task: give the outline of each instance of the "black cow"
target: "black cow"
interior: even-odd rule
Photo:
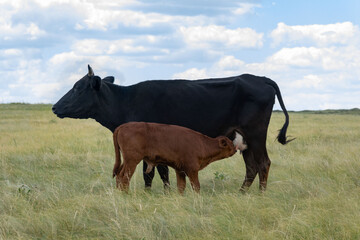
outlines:
[[[246,74],[233,77],[190,81],[186,80],[160,80],[146,81],[130,86],[120,86],[113,84],[114,78],[110,77],[102,79],[94,74],[92,68],[88,65],[88,74],[76,82],[73,88],[60,99],[51,109],[60,119],[65,117],[85,119],[92,118],[113,132],[118,125],[133,121],[154,122],[184,126],[212,137],[224,135],[234,139],[233,130],[240,132],[246,141],[248,148],[243,153],[244,160],[246,165],[246,175],[241,190],[245,191],[252,183],[257,174],[259,173],[260,189],[265,191],[270,165],[270,160],[267,153],[266,146],[267,131],[276,95],[285,116],[285,122],[278,135],[277,139],[282,144],[288,143],[286,133],[289,122],[289,117],[283,102],[280,91],[276,83],[270,79]],[[165,185],[168,184],[168,166],[158,166],[158,170]],[[148,175],[144,174],[145,186],[150,187],[154,174],[154,170]],[[144,172],[147,167],[145,161],[143,165]]]

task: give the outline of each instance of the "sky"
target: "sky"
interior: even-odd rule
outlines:
[[[234,76],[247,73],[270,78],[279,84],[287,110],[351,109],[360,106],[360,0],[316,0],[291,1],[287,0],[261,1],[209,0],[103,0],[0,0],[0,103],[20,102],[31,103],[54,103],[72,87],[75,82],[87,74],[87,64],[91,65],[96,75],[101,77],[114,76],[116,84],[128,86],[142,81],[156,79],[196,79]],[[277,102],[274,108],[280,109]]]

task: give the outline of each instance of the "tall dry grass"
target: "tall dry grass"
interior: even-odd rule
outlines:
[[[111,177],[114,156],[111,133],[93,120],[58,119],[52,114],[50,105],[0,104],[0,239],[360,239],[360,138],[359,115],[291,113],[288,133],[298,139],[284,146],[274,141],[278,130],[283,125],[284,117],[282,113],[274,113],[271,120],[267,146],[272,163],[266,194],[259,193],[257,178],[247,194],[241,194],[239,190],[245,171],[242,157],[238,155],[212,164],[200,172],[201,195],[194,194],[188,184],[185,196],[178,195],[175,186],[170,193],[164,193],[160,178],[156,174],[151,191],[144,191],[142,168],[138,167],[131,183],[129,195],[115,189],[115,180]],[[172,186],[176,185],[175,174],[171,169],[170,175]]]

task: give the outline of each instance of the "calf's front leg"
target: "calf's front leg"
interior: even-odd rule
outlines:
[[[193,171],[191,172],[188,173],[189,180],[190,178],[191,185],[194,191],[198,193],[200,192],[200,183],[198,177],[198,171]]]

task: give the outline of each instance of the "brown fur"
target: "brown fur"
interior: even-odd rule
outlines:
[[[128,190],[129,182],[139,162],[144,159],[149,165],[147,172],[151,171],[152,168],[158,164],[164,164],[172,167],[176,170],[177,182],[177,186],[180,193],[184,191],[186,184],[185,176],[189,177],[192,187],[198,193],[200,189],[200,184],[198,178],[198,171],[202,169],[212,162],[218,160],[232,156],[236,151],[234,146],[229,138],[222,136],[215,138],[211,138],[193,130],[178,126],[154,123],[136,122],[129,122],[118,127],[114,132],[113,138],[116,156],[116,159],[113,171],[113,176],[116,176],[117,187],[123,190]],[[122,152],[124,163],[121,165],[120,149]]]

